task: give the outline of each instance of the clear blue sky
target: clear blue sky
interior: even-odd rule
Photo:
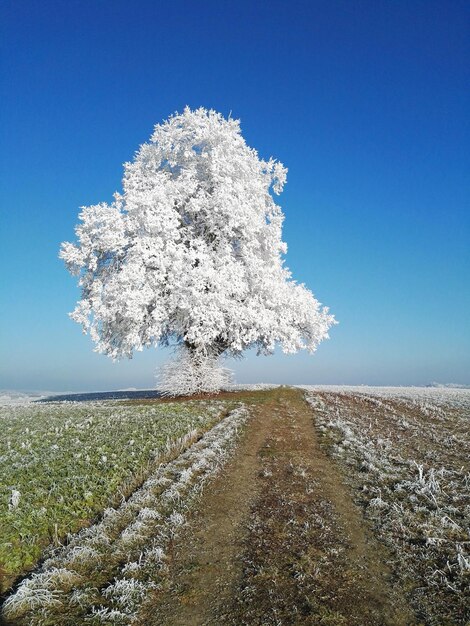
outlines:
[[[79,206],[109,200],[120,187],[122,165],[149,136],[154,125],[185,106],[204,106],[241,119],[244,138],[265,157],[275,156],[289,168],[288,185],[279,200],[286,214],[287,265],[341,321],[315,355],[259,357],[252,355],[234,365],[239,382],[422,384],[432,381],[470,383],[470,221],[468,176],[469,166],[469,3],[456,0],[426,1],[225,1],[19,0],[3,0],[0,11],[2,56],[1,97],[1,257],[2,277],[0,389],[90,390],[153,386],[155,366],[168,357],[168,352],[151,350],[119,365],[92,351],[92,343],[67,316],[79,294],[76,285],[57,257],[60,241],[73,239]]]

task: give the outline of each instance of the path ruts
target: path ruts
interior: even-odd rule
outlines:
[[[314,411],[307,405],[300,390],[281,388],[264,393],[264,401],[250,407],[253,416],[233,458],[223,471],[208,487],[186,530],[172,545],[168,579],[164,588],[154,594],[144,608],[139,624],[148,626],[271,625],[303,624],[337,626],[409,626],[415,623],[396,587],[390,583],[390,574],[385,564],[387,554],[366,529],[359,511],[352,501],[337,468],[320,447],[315,431]]]

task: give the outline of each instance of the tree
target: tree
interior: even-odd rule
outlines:
[[[79,276],[81,298],[71,316],[96,343],[96,350],[115,359],[132,356],[134,350],[175,342],[180,350],[179,365],[167,367],[163,374],[163,385],[168,393],[205,391],[223,383],[225,375],[215,369],[220,355],[240,356],[246,348],[256,347],[260,354],[271,354],[278,343],[286,354],[306,349],[313,353],[335,320],[304,286],[293,281],[282,259],[288,248],[281,238],[284,215],[272,198],[283,190],[287,171],[279,161],[260,159],[256,151],[247,146],[241,134],[239,121],[202,108],[193,111],[187,108],[156,127],[150,141],[141,146],[132,163],[124,163],[123,194],[116,193],[111,204],[104,203],[82,208],[77,229],[78,244],[63,242],[60,254],[72,274]]]

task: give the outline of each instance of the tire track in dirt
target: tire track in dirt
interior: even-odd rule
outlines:
[[[253,415],[233,457],[218,477],[206,488],[200,505],[192,512],[187,529],[169,550],[169,575],[163,592],[158,592],[143,610],[139,624],[147,626],[204,624],[217,603],[229,600],[233,593],[233,586],[242,574],[242,564],[239,558],[242,547],[244,521],[249,517],[250,507],[256,497],[261,486],[258,479],[260,463],[258,452],[269,434],[270,424],[262,415],[276,405],[276,396],[260,405],[249,407]]]
[[[231,461],[220,475],[208,486],[188,528],[173,544],[166,585],[145,606],[139,623],[154,626],[299,624],[377,626],[381,625],[408,626],[415,623],[397,589],[391,586],[386,561],[387,553],[373,538],[363,524],[362,516],[343,483],[338,469],[320,447],[314,428],[314,414],[299,390],[280,388],[266,393],[264,402],[250,407],[253,416]]]

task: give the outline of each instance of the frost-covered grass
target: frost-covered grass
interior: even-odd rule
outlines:
[[[401,399],[409,402],[425,410],[428,404],[433,412],[439,406],[446,408],[469,410],[470,396],[470,389],[466,387],[418,387],[368,386],[364,385],[358,386],[336,385],[301,385],[300,388],[311,391],[321,391],[333,393],[346,394],[363,395],[375,397],[384,400],[389,399],[394,400]]]
[[[431,388],[326,388],[308,390],[307,398],[315,410],[315,420],[319,427],[324,443],[345,470],[345,476],[353,488],[367,518],[381,539],[391,550],[391,565],[397,580],[404,588],[421,624],[466,624],[470,617],[470,391],[465,389]]]
[[[174,444],[174,452],[183,450],[174,460],[159,465],[138,490],[118,507],[107,509],[101,521],[69,538],[68,544],[52,551],[39,570],[21,584],[15,593],[5,601],[2,612],[4,618],[17,624],[74,626],[81,623],[100,624],[128,624],[132,623],[146,598],[165,584],[165,574],[171,542],[180,527],[184,525],[186,512],[199,495],[205,483],[226,461],[248,416],[247,410],[242,406],[236,408],[198,440],[196,431],[188,434]]]
[[[226,401],[203,401],[156,403],[107,402],[33,404],[21,406],[0,407],[0,591],[7,589],[15,577],[25,572],[36,563],[47,545],[57,544],[68,534],[86,526],[108,506],[119,502],[143,482],[174,441],[192,431],[205,432],[234,404]]]

